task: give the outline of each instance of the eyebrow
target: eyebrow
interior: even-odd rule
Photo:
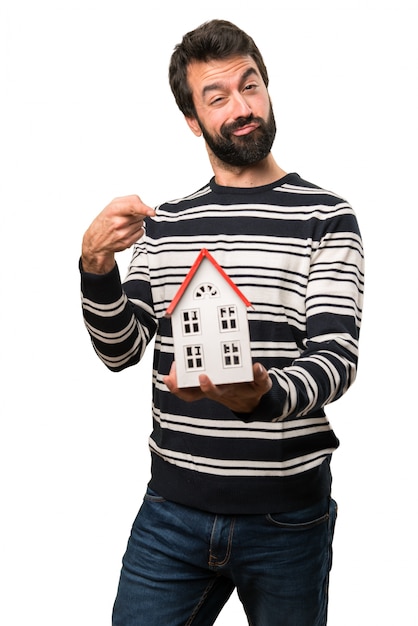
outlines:
[[[221,89],[225,83],[219,82],[215,83],[209,84],[202,89],[202,96],[204,97],[207,93]],[[256,69],[252,67],[250,67],[243,73],[240,79],[240,84],[244,83],[250,76],[254,75],[258,76]]]

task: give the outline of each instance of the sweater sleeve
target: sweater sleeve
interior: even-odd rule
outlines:
[[[142,357],[148,344],[154,335],[156,327],[156,320],[153,314],[149,281],[143,281],[143,299],[135,302],[129,300],[122,286],[120,275],[117,265],[107,274],[99,275],[83,272],[81,260],[79,266],[81,274],[81,298],[84,321],[96,353],[105,365],[112,371],[120,371],[138,362]]]
[[[312,252],[305,302],[306,318],[306,336],[301,354],[288,366],[281,369],[273,367],[268,370],[273,384],[253,413],[240,417],[246,421],[273,421],[300,417],[322,411],[324,406],[340,398],[349,388],[356,378],[358,359],[358,345],[362,313],[364,278],[364,260],[362,242],[356,219],[354,215],[344,217],[344,225],[335,224],[319,238]]]

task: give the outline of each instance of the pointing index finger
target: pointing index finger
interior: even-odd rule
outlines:
[[[132,203],[133,211],[136,215],[143,217],[151,217],[155,215],[155,209],[143,203],[139,196],[133,196],[134,200]]]
[[[110,206],[115,211],[121,215],[130,215],[136,218],[138,217],[142,218],[147,217],[151,217],[155,215],[155,210],[151,207],[143,203],[138,194],[129,196],[114,198]]]

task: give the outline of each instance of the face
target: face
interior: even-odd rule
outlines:
[[[275,137],[276,127],[269,95],[255,63],[251,57],[239,57],[207,62],[195,62],[190,65],[188,71],[188,79],[193,95],[196,117],[187,119],[189,125],[196,135],[203,135],[209,149],[219,161],[234,166],[244,166],[258,163],[269,154]]]

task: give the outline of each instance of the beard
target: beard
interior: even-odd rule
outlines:
[[[264,159],[270,153],[276,134],[276,123],[271,105],[268,120],[251,115],[245,118],[243,117],[239,118],[230,124],[223,124],[220,130],[221,135],[211,135],[198,118],[198,120],[203,136],[209,148],[219,160],[231,166],[237,166],[241,167],[257,163]],[[234,135],[233,132],[253,122],[260,124],[257,128],[247,135],[239,136]]]

